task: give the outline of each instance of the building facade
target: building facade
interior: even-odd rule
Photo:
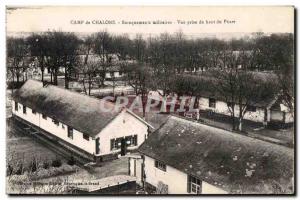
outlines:
[[[290,111],[287,107],[282,101],[280,97],[273,97],[275,98],[265,99],[252,105],[247,105],[245,113],[243,119],[267,125],[269,123],[288,124],[292,124],[294,121],[294,113]],[[197,110],[198,109],[201,111],[206,111],[213,114],[215,113],[227,116],[231,116],[231,112],[229,107],[231,107],[230,102],[227,102],[213,95],[206,94],[200,97],[199,97]],[[161,105],[167,107],[161,110],[168,111],[168,107],[174,104],[172,97],[176,98],[176,95],[165,98],[161,97],[158,92],[152,91],[149,94],[149,98],[161,102]],[[235,110],[235,117],[239,117],[239,105],[235,104],[234,108]],[[187,102],[191,97],[186,96]],[[180,101],[177,101],[178,106],[179,108]],[[189,105],[186,106],[189,107]]]
[[[131,176],[135,176],[149,193],[162,194],[263,194],[293,193],[294,189],[293,182],[293,153],[292,149],[282,146],[218,128],[192,121],[179,117],[171,116],[161,127],[151,134],[147,140],[140,146],[138,150],[140,157],[130,157],[129,164],[130,168],[129,172]],[[280,185],[280,189],[276,186]]]
[[[244,114],[244,119],[249,120],[255,122],[264,123],[266,124],[270,122],[276,122],[285,124],[292,123],[294,122],[293,113],[289,112],[288,109],[282,102],[278,101],[274,98],[274,100],[265,103],[261,105],[249,105],[246,109],[245,116]],[[229,116],[231,115],[231,113],[228,106],[228,102],[221,101],[216,98],[204,97],[200,97],[199,102],[199,109],[202,110],[210,111],[212,112]],[[239,115],[239,106],[235,104],[235,116],[238,117]]]
[[[191,175],[190,175],[175,168],[162,162],[150,157],[145,155],[145,156],[138,158],[134,157],[130,158],[130,175],[135,176],[142,186],[142,176],[146,187],[151,187],[157,189],[160,187],[165,188],[164,193],[167,194],[229,194],[221,188],[219,188]],[[144,178],[143,174],[142,169],[144,172]]]
[[[122,109],[106,113],[101,110],[99,104],[100,100],[83,95],[53,86],[44,86],[38,81],[28,80],[16,93],[12,101],[12,109],[13,115],[27,122],[37,128],[44,130],[47,134],[76,147],[97,158],[102,158],[107,156],[120,154],[124,155],[129,151],[137,149],[144,141],[148,136],[150,125],[138,116],[126,109]],[[115,109],[114,104],[105,102],[105,105]]]

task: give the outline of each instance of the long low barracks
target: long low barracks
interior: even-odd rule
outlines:
[[[98,160],[104,158],[110,157],[113,155],[124,154],[128,151],[136,149],[141,145],[148,136],[149,131],[152,126],[135,114],[125,108],[115,109],[111,112],[103,112],[100,108],[100,103],[104,103],[108,107],[116,107],[113,103],[91,97],[67,90],[51,85],[45,85],[41,82],[33,80],[28,80],[22,87],[13,94],[12,107],[12,114],[35,126],[49,134],[93,156]]]

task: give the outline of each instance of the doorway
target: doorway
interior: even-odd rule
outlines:
[[[124,138],[122,138],[121,143],[121,156],[127,155],[126,154],[126,139]]]
[[[96,141],[96,145],[95,143],[96,147],[96,154],[99,154],[100,152],[100,138],[97,138]]]

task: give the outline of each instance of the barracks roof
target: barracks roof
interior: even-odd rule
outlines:
[[[106,101],[97,99],[51,85],[43,86],[42,82],[34,80],[28,80],[20,89],[15,92],[13,96],[14,100],[37,111],[38,112],[46,115],[68,125],[81,132],[88,134],[93,137],[97,135],[108,123],[118,115],[120,111],[116,109],[114,104]],[[100,108],[101,102],[105,108],[111,108],[113,112],[103,112]]]
[[[140,146],[139,151],[140,153],[161,161],[181,171],[199,178],[204,181],[231,193],[273,193],[285,191],[293,191],[293,178],[294,154],[292,149],[252,138],[239,134],[176,117],[172,115],[158,130],[151,134],[147,140]]]

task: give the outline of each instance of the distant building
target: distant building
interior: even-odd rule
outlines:
[[[123,77],[124,77],[125,74],[120,65],[114,65],[107,67],[105,74],[105,79],[109,79],[107,80],[114,79],[119,79]]]
[[[130,175],[137,177],[139,183],[145,187],[147,191],[152,191],[157,193],[180,194],[256,194],[293,193],[294,189],[294,154],[293,149],[275,144],[256,139],[243,135],[173,116],[170,116],[168,120],[158,129],[139,147],[140,157],[132,155],[129,161],[130,165]]]
[[[104,70],[105,75],[105,79],[109,80],[112,79],[118,79],[122,78],[125,74],[123,70],[122,69],[121,64],[124,62],[119,60],[117,55],[115,54],[109,54],[108,58],[109,60],[106,64],[108,65],[104,68],[105,67],[100,67],[103,62],[103,60],[100,55],[94,54],[90,54],[92,55],[88,55],[88,57],[85,55],[80,55],[79,57],[82,63],[85,63],[85,61],[89,64],[95,65],[99,65],[99,67],[95,70],[95,74],[99,73],[102,70]],[[132,61],[124,61],[129,63]],[[104,58],[104,62],[105,61],[108,59]]]
[[[260,99],[255,102],[250,102],[246,109],[247,110],[243,118],[250,121],[259,123],[268,124],[279,124],[284,127],[290,125],[294,123],[294,113],[290,111],[284,103],[280,94],[261,99]],[[225,98],[221,95],[214,91],[207,90],[201,94],[201,97],[199,97],[198,106],[197,108],[201,111],[205,111],[211,114],[215,113],[227,116],[231,116],[231,113],[229,109],[231,102],[226,102]],[[159,95],[159,93],[152,90],[149,94],[149,98],[157,101],[164,102],[167,108],[166,109],[168,112],[168,107],[175,103],[172,102],[172,96],[170,96],[165,99]],[[239,117],[239,105],[235,102],[235,117]],[[176,93],[173,97],[177,98],[176,97]],[[188,100],[191,97],[187,97]],[[180,101],[175,102],[180,103]]]
[[[12,111],[14,116],[23,120],[31,125],[35,128],[43,130],[47,134],[54,137],[59,140],[64,142],[74,148],[83,151],[98,160],[108,159],[119,154],[123,155],[127,152],[138,148],[144,141],[147,137],[151,125],[138,116],[126,109],[115,109],[115,104],[63,89],[57,87],[52,85],[43,85],[40,81],[28,80],[21,88],[14,93],[12,103]],[[101,103],[106,108],[114,109],[110,112],[104,112],[101,108]]]
[[[244,116],[244,119],[265,124],[266,125],[269,123],[276,123],[285,125],[290,124],[294,122],[293,113],[289,111],[289,110],[284,104],[280,95],[275,96],[265,99],[261,99],[256,102],[250,103],[246,108],[246,112]],[[229,116],[232,115],[228,107],[230,106],[231,102],[226,102],[222,97],[217,95],[210,92],[206,92],[208,93],[202,95],[199,100],[199,106],[200,110],[204,110],[215,113],[222,114]],[[238,117],[239,113],[239,106],[235,102],[235,116]]]

